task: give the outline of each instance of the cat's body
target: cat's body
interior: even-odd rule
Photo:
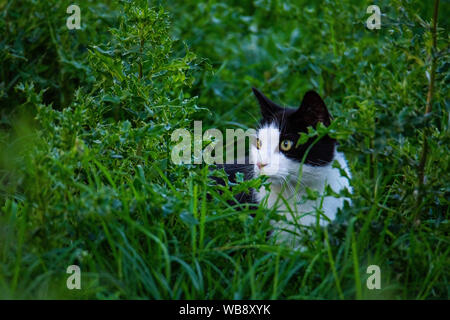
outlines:
[[[327,126],[331,124],[331,118],[324,103],[317,93],[310,91],[305,94],[301,106],[297,109],[280,107],[270,100],[257,90],[253,89],[261,107],[263,119],[257,132],[256,144],[251,146],[250,154],[246,165],[225,165],[224,169],[232,180],[237,172],[243,172],[246,179],[262,175],[268,176],[270,184],[270,189],[261,188],[248,195],[240,195],[238,201],[243,202],[261,203],[269,208],[275,208],[281,214],[285,216],[289,223],[283,222],[273,223],[276,230],[285,230],[278,233],[282,239],[292,239],[291,234],[297,234],[298,225],[308,225],[315,224],[318,217],[320,225],[325,225],[329,220],[333,220],[338,209],[343,207],[344,201],[348,199],[342,197],[324,196],[326,185],[330,186],[334,192],[338,193],[345,188],[351,191],[348,178],[341,176],[339,169],[331,166],[336,160],[349,178],[350,174],[344,155],[337,150],[337,142],[327,135],[318,140],[311,138],[304,144],[296,146],[301,132],[307,132],[308,126],[315,127],[320,122]],[[315,199],[307,200],[307,188],[317,191],[319,196]]]

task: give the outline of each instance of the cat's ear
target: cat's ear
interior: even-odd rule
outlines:
[[[306,92],[304,96],[300,106],[296,112],[295,111],[295,116],[299,117],[303,123],[307,126],[312,126],[315,128],[319,122],[323,123],[325,126],[329,126],[331,122],[331,118],[327,108],[324,102],[317,92],[311,90]]]
[[[273,118],[276,113],[285,109],[281,107],[275,103],[265,96],[265,95],[255,88],[252,88],[253,92],[257,99],[259,103],[261,110],[262,115],[264,119]]]

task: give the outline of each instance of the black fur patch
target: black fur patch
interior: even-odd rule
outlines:
[[[243,173],[245,181],[250,180],[253,176],[253,165],[249,163],[249,159],[250,158],[246,157],[245,164],[218,164],[215,166],[219,169],[223,168],[227,175],[230,182],[236,183],[236,173]],[[242,192],[236,195],[235,198],[238,203],[242,204],[244,203],[255,204],[257,203],[253,196],[254,190],[250,188],[249,193]],[[219,184],[225,186],[225,182],[220,178],[212,176],[211,177],[214,181]],[[231,205],[235,205],[234,201],[227,201]]]
[[[319,95],[313,91],[308,91],[305,95],[299,108],[285,108],[278,105],[268,98],[258,90],[253,87],[253,91],[261,107],[261,113],[263,117],[260,124],[262,126],[274,123],[280,128],[280,139],[279,143],[286,139],[293,141],[295,146],[300,136],[300,132],[307,132],[307,128],[311,125],[314,129],[320,121],[326,126],[330,126],[331,118],[325,104]],[[323,137],[311,148],[306,158],[305,163],[313,166],[323,166],[327,165],[333,160],[336,141],[327,135]],[[305,144],[292,148],[288,151],[284,151],[280,149],[286,156],[299,162],[301,162],[306,151],[316,138],[311,138]]]

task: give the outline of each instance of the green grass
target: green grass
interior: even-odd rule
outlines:
[[[383,14],[381,30],[365,29],[366,9],[373,2],[347,1],[260,1],[164,1],[145,2],[84,1],[81,5],[82,30],[68,31],[65,25],[67,1],[28,1],[26,6],[13,1],[1,1],[0,44],[0,298],[19,299],[144,299],[449,299],[449,183],[448,24],[449,2],[440,2],[436,47],[432,40],[433,1],[377,1]],[[352,174],[352,206],[346,206],[328,228],[313,227],[304,234],[304,252],[265,239],[276,213],[266,209],[238,208],[227,203],[237,193],[265,183],[261,178],[235,185],[221,195],[208,176],[208,168],[203,165],[177,166],[170,162],[171,134],[177,128],[193,129],[193,120],[203,120],[203,129],[247,128],[255,126],[260,113],[250,87],[258,87],[274,100],[286,105],[299,105],[302,93],[313,88],[323,96],[334,118],[333,133],[346,155]],[[66,289],[66,267],[79,264],[82,273],[81,290]],[[369,290],[366,285],[368,265],[381,267],[381,290]],[[424,115],[434,55],[436,61],[432,113]],[[424,140],[427,144],[423,186],[420,173]]]

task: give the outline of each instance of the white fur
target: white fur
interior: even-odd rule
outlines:
[[[322,195],[327,184],[336,192],[346,188],[351,192],[351,188],[348,179],[340,175],[339,169],[332,167],[332,162],[336,159],[350,178],[350,173],[343,154],[335,150],[334,159],[329,165],[323,166],[312,166],[304,164],[302,168],[300,183],[297,184],[300,168],[300,163],[286,157],[279,149],[279,143],[280,131],[276,125],[272,124],[258,129],[257,136],[261,143],[260,150],[253,145],[250,152],[250,159],[254,166],[254,175],[267,175],[271,184],[269,192],[263,187],[254,193],[257,202],[262,202],[270,208],[276,207],[278,212],[285,215],[289,223],[273,223],[277,229],[287,229],[294,233],[299,234],[298,225],[310,225],[316,223],[317,215],[319,211],[323,212],[330,220],[334,219],[338,208],[342,208],[344,201],[349,199],[330,196],[321,196],[316,200],[304,200],[303,198],[306,194],[306,187],[317,191]],[[292,233],[282,232],[282,237],[292,239]],[[320,224],[325,225],[329,222],[320,215]],[[267,165],[258,169],[257,163],[262,163]],[[290,209],[286,206],[285,200]]]

